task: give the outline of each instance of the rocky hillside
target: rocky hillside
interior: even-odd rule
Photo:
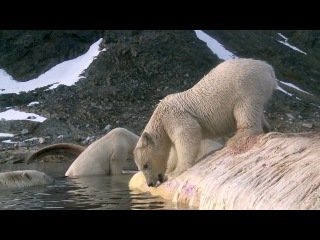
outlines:
[[[93,42],[95,42],[97,38],[102,36],[103,31],[91,30],[86,31],[68,30],[1,30],[0,33],[0,67],[4,69],[17,80],[22,81],[26,81],[34,78],[45,72],[59,63],[76,57],[85,53]]]
[[[18,142],[15,146],[5,143],[1,143],[4,151],[0,152],[2,160],[9,159],[13,153],[20,151],[22,155],[28,153],[30,149],[35,149],[51,143],[60,142],[71,142],[86,145],[103,135],[109,128],[124,127],[140,135],[160,99],[171,93],[183,91],[191,87],[216,65],[222,61],[207,46],[203,41],[199,40],[193,30],[134,30],[74,31],[61,31],[0,31],[0,41],[6,43],[0,46],[0,68],[4,69],[17,80],[25,81],[37,76],[59,63],[83,54],[93,42],[102,37],[101,49],[105,48],[86,70],[82,79],[72,86],[61,85],[53,90],[45,91],[41,88],[25,93],[0,95],[0,110],[4,111],[5,107],[12,107],[28,112],[36,113],[47,118],[43,123],[27,121],[0,121],[0,131],[16,134],[12,141]],[[318,31],[226,31],[206,30],[205,32],[213,37],[239,57],[250,57],[265,60],[274,66],[278,80],[289,82],[312,94],[303,93],[285,85],[280,87],[295,95],[289,96],[277,90],[267,109],[266,116],[273,130],[284,132],[319,131],[320,109],[320,79],[318,55],[320,51],[318,39],[314,37]],[[285,41],[277,32],[287,37],[289,43],[303,50],[306,54],[293,50],[277,41]],[[40,145],[38,140],[22,142],[33,137],[41,137],[45,140]],[[22,40],[36,35],[37,39],[26,43]],[[40,101],[39,105],[26,106],[32,101]]]
[[[251,57],[262,59],[274,66],[277,77],[281,80],[292,83],[311,93],[319,95],[320,91],[320,72],[319,68],[320,64],[320,31],[314,30],[297,31],[289,30],[233,30],[205,30],[206,33],[222,43],[225,47],[238,56],[243,57]],[[295,50],[278,41],[286,42],[292,46],[293,46],[299,49]],[[287,41],[283,38],[283,37],[287,37]],[[319,103],[319,99],[314,100]]]

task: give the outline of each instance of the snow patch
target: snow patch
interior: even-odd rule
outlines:
[[[35,102],[32,102],[27,105],[28,107],[31,106],[39,104],[39,102],[37,101],[33,101]]]
[[[13,137],[14,135],[10,133],[0,133],[0,137]]]
[[[213,38],[202,31],[200,30],[195,30],[195,32],[198,38],[203,41],[207,43],[207,45],[211,50],[214,53],[221,59],[225,60],[230,59],[232,59],[239,58],[231,52],[225,49],[224,46],[217,41]]]
[[[50,89],[55,89],[58,85],[62,84],[70,86],[76,83],[79,79],[84,77],[79,75],[92,63],[93,60],[101,51],[98,50],[102,39],[101,37],[98,41],[91,45],[89,49],[85,54],[74,59],[63,62],[55,66],[46,72],[35,79],[24,82],[20,82],[15,80],[4,70],[0,68],[0,94],[14,93],[19,94],[19,92],[25,92],[33,90],[37,88],[43,87],[51,85]]]
[[[310,95],[312,95],[312,94],[305,91],[296,86],[291,83],[280,81],[281,83],[290,87],[298,90],[302,92],[306,93]]]
[[[17,111],[13,109],[9,109],[9,110],[0,113],[0,119],[3,120],[26,120],[38,122],[42,122],[46,120],[46,118],[36,114],[32,113],[27,113],[19,111]]]
[[[302,53],[306,55],[307,55],[307,53],[303,51],[292,45],[291,45],[287,42],[288,40],[288,38],[287,38],[283,35],[280,33],[277,34],[282,37],[285,41],[276,40],[279,42],[285,45],[286,46],[287,46],[294,50]]]
[[[27,139],[22,142],[25,142],[37,140],[41,139],[39,138],[35,137],[33,138]]]
[[[320,106],[317,105],[313,103],[310,103],[310,104],[319,108],[320,108]]]
[[[14,144],[19,142],[14,142],[11,140],[4,140],[1,142],[5,143]]]
[[[294,95],[286,91],[282,88],[279,86],[275,89],[277,89],[281,91],[290,96]]]

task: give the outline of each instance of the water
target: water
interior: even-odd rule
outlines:
[[[97,176],[73,178],[63,176],[70,164],[71,163],[34,163],[29,165],[23,164],[6,164],[0,165],[0,172],[27,169],[32,169],[45,172],[56,180],[53,185],[36,186],[27,188],[19,188],[8,190],[2,190],[0,193],[0,210],[58,210],[143,210],[155,210],[166,209],[171,210],[186,209],[195,209],[185,205],[168,201],[160,197],[153,196],[149,193],[143,193],[137,190],[129,190],[128,185],[129,181],[134,173],[129,173],[119,176]]]

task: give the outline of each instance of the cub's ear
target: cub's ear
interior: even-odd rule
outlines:
[[[152,137],[149,133],[145,132],[143,132],[141,136],[141,147],[144,147],[149,146],[154,144]]]
[[[26,172],[24,172],[21,174],[23,178],[24,177],[25,177],[29,179],[30,180],[31,180],[31,176]]]

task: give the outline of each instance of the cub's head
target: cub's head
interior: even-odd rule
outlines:
[[[26,182],[31,182],[34,184],[51,184],[55,182],[55,180],[43,172],[38,171],[34,170],[23,170],[25,171],[21,171],[21,175],[20,175],[22,179]]]
[[[136,147],[134,151],[134,158],[139,170],[142,171],[146,179],[147,184],[149,187],[156,186],[157,180],[159,180],[162,184],[165,171],[166,171],[167,159],[166,153],[162,153],[160,146],[158,146],[157,141],[152,135],[146,132],[143,132],[140,138],[137,143]]]

